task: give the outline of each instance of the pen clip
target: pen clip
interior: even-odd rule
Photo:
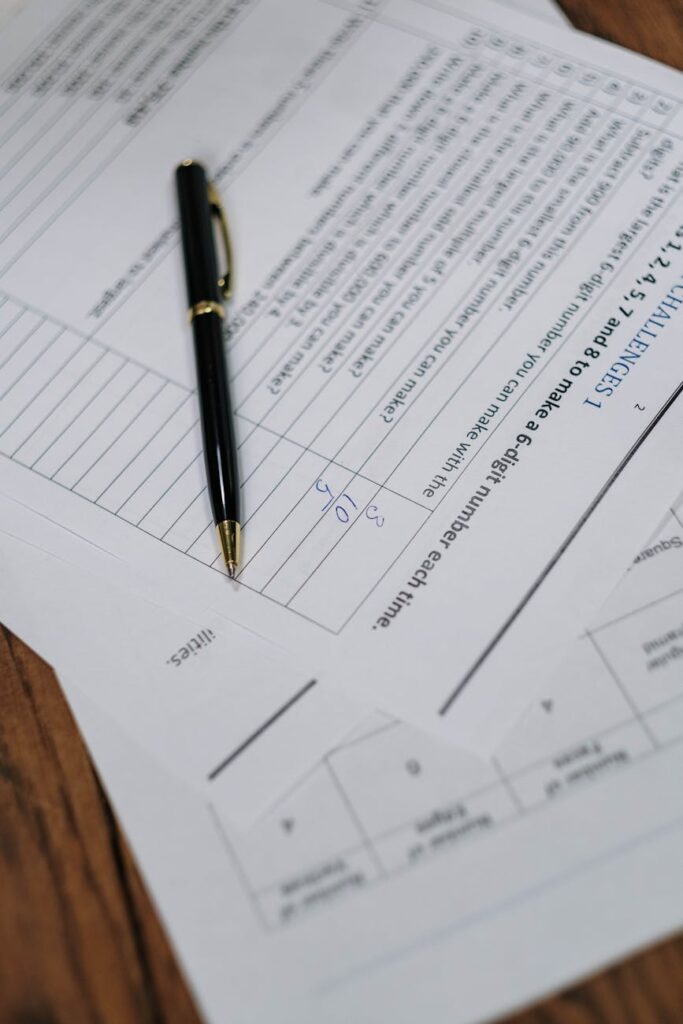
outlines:
[[[212,182],[207,183],[209,205],[212,213],[218,220],[223,243],[226,265],[225,274],[218,279],[218,283],[222,296],[226,299],[230,299],[232,292],[232,253],[226,216],[218,193]]]

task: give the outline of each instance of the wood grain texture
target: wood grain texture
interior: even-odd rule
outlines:
[[[678,936],[622,963],[588,981],[567,990],[560,995],[506,1020],[503,1024],[680,1024],[683,1020],[683,936]]]
[[[560,0],[560,5],[575,27],[653,58],[683,71],[683,0]]]
[[[28,648],[2,628],[0,632],[0,1020],[5,1024],[163,1024],[198,1024],[199,1019],[129,853],[51,669]]]
[[[0,1024],[196,1024],[200,1021],[126,844],[51,670],[23,644],[0,628]],[[683,938],[679,936],[508,1020],[506,1024],[681,1024],[683,1020]],[[683,0],[561,0],[574,25],[683,69]]]
[[[199,1024],[199,1018],[131,856],[52,670],[33,652],[4,629],[0,630],[0,1024]],[[505,1024],[680,1024],[683,1019],[683,940],[681,936],[627,961],[593,979],[508,1020]]]

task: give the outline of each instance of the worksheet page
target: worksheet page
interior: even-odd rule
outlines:
[[[175,778],[214,804],[234,827],[245,830],[361,720],[367,709],[319,680],[302,659],[292,658],[259,637],[210,613],[197,618],[180,615],[126,587],[110,554],[72,535],[14,501],[0,496],[0,532],[15,543],[5,549],[0,577],[0,602],[4,624],[21,632],[21,637],[54,667],[69,700],[76,685],[121,729]]]
[[[97,763],[184,965],[189,981],[209,1021],[375,1022],[390,1019],[411,1024],[427,1012],[436,1024],[469,1024],[512,1009],[682,926],[680,870],[683,847],[683,679],[680,669],[683,629],[683,501],[681,497],[651,541],[642,548],[624,582],[574,644],[572,654],[491,759],[481,759],[380,714],[370,715],[344,743],[331,746],[317,765],[249,831],[235,831],[211,795],[192,788],[119,723],[68,674],[63,679]],[[12,594],[0,587],[0,615],[39,644],[45,632],[28,589]],[[40,572],[46,554],[33,547],[20,553],[25,572]],[[11,564],[19,542],[0,534],[3,564]],[[35,532],[31,513],[25,530]]]
[[[207,608],[289,649],[309,652],[322,675],[434,731],[471,744],[496,743],[617,576],[657,509],[671,499],[672,470],[681,456],[676,404],[683,366],[675,323],[683,297],[680,77],[651,63],[494,5],[300,2],[295,13],[272,0],[180,5],[163,1],[147,4],[34,3],[13,18],[2,37],[0,236],[0,443],[3,489],[119,558],[170,604]],[[228,351],[236,406],[244,496],[244,565],[234,588],[219,565],[204,482],[172,184],[172,166],[188,153],[205,161],[227,203],[236,258],[237,299],[228,319]]]

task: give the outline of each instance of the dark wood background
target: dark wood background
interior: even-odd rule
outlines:
[[[0,627],[0,1024],[200,1024],[198,1015],[122,834],[51,669],[15,637]],[[675,937],[509,1020],[507,1024],[683,1024],[683,936]],[[561,0],[574,25],[682,69],[683,65],[683,2],[679,0]]]

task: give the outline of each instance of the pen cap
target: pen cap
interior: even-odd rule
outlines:
[[[202,301],[221,302],[214,235],[214,223],[208,193],[208,180],[203,166],[193,161],[185,161],[176,169],[176,183],[179,206],[184,260],[188,292],[189,308]]]

